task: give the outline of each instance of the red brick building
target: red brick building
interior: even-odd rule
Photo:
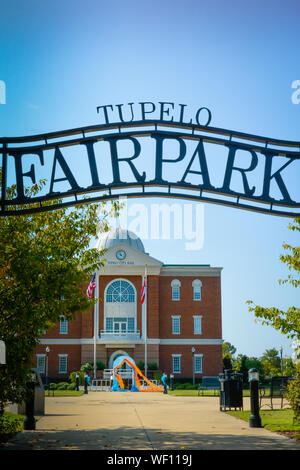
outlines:
[[[218,375],[222,370],[221,268],[213,267],[209,265],[166,265],[145,253],[142,241],[133,234],[125,230],[118,229],[107,234],[99,240],[98,245],[107,248],[105,266],[103,271],[97,273],[97,285],[95,293],[99,301],[95,308],[86,313],[77,315],[74,320],[67,322],[64,318],[54,327],[42,336],[36,353],[37,365],[41,373],[53,377],[68,377],[71,372],[79,370],[81,365],[87,362],[94,363],[94,359],[103,362],[107,368],[111,368],[115,358],[124,353],[134,359],[136,363],[144,361],[146,352],[147,363],[157,363],[160,370],[178,377],[192,377],[194,368],[195,377]],[[147,272],[147,292],[146,301],[141,306],[141,289],[145,268]],[[50,348],[47,361],[46,347]]]

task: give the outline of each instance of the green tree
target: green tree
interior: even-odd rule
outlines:
[[[255,305],[252,301],[246,301],[249,305],[249,311],[254,313],[256,319],[267,325],[271,326],[282,333],[287,335],[287,337],[300,339],[300,307],[291,306],[286,312],[274,307],[267,308]],[[300,283],[300,246],[294,247],[286,243],[282,246],[288,253],[284,255],[280,255],[280,260],[287,265],[288,268],[291,273],[285,280],[279,280],[280,284],[288,283],[297,289]],[[293,231],[300,231],[300,217],[294,219],[293,223],[289,224],[289,229]]]
[[[276,376],[281,375],[281,360],[279,354],[279,352],[274,348],[272,348],[267,350],[262,354],[261,360],[264,372],[266,376]]]
[[[243,375],[242,376],[243,385],[246,385],[248,382],[248,372],[247,361],[250,359],[245,355],[239,354],[237,357],[235,364],[235,371]]]
[[[285,376],[292,377],[295,373],[295,366],[293,363],[291,358],[283,358],[283,375]]]
[[[227,354],[233,357],[236,352],[236,348],[229,342],[224,342],[222,345],[222,351],[223,355]]]
[[[39,343],[40,332],[48,329],[56,323],[62,315],[71,320],[76,313],[87,312],[95,302],[85,296],[86,286],[95,270],[103,265],[103,252],[90,247],[91,238],[96,236],[96,226],[101,233],[108,230],[108,216],[117,214],[119,203],[113,203],[109,209],[103,203],[90,205],[83,204],[72,210],[62,209],[30,215],[0,217],[0,338],[6,343],[7,364],[0,378],[0,416],[7,401],[18,402],[24,399],[26,391],[25,385],[32,363],[33,352]],[[44,181],[25,191],[28,196],[33,196],[42,189]],[[13,198],[15,194],[15,186],[7,190],[8,197]]]
[[[253,368],[257,369],[259,373],[259,378],[261,381],[264,377],[264,371],[262,363],[260,359],[255,357],[251,357],[246,360],[245,364],[248,371]]]
[[[233,369],[233,365],[232,360],[230,356],[226,354],[227,355],[223,355],[223,370]]]
[[[233,369],[234,367],[234,357],[233,357],[236,351],[236,348],[229,342],[224,342],[222,345],[223,368],[223,370],[229,369]]]

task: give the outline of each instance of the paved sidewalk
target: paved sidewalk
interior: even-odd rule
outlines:
[[[0,447],[1,450],[129,450],[300,450],[300,445],[293,440],[261,428],[249,428],[248,423],[219,411],[219,397],[177,397],[160,393],[102,392],[91,392],[80,397],[46,397],[46,415],[38,418],[36,431],[24,431]],[[249,398],[244,400],[244,409],[249,409]]]

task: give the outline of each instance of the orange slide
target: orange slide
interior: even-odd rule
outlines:
[[[121,390],[124,390],[124,383],[122,379],[118,373],[118,369],[125,363],[126,363],[133,369],[134,373],[134,378],[131,392],[132,391],[147,392],[163,392],[163,388],[157,386],[144,376],[138,367],[127,357],[123,356],[122,360],[113,368],[114,375],[117,381],[118,385]],[[144,380],[148,384],[148,388],[142,388],[140,380]],[[113,390],[116,391],[116,388],[113,387]]]

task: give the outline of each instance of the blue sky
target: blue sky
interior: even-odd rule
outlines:
[[[95,108],[101,105],[144,101],[184,103],[193,111],[204,105],[212,111],[212,126],[282,139],[299,140],[300,105],[292,103],[292,81],[300,79],[299,60],[299,3],[295,1],[205,1],[187,0],[117,1],[105,2],[93,0],[82,2],[71,0],[44,2],[29,0],[2,0],[0,7],[1,26],[0,35],[0,79],[6,83],[6,105],[0,105],[0,136],[26,135],[97,124],[100,120]],[[272,329],[256,324],[245,303],[249,298],[257,304],[285,309],[292,305],[299,305],[299,292],[288,286],[279,286],[278,279],[287,277],[288,271],[279,259],[283,241],[299,245],[298,235],[288,230],[289,219],[207,204],[204,208],[204,245],[200,251],[185,251],[185,240],[145,240],[146,251],[167,264],[186,263],[223,266],[222,279],[223,338],[236,346],[237,352],[253,356],[260,356],[266,349],[284,347],[283,355],[291,354],[290,341]],[[299,175],[293,175],[292,184],[297,185]],[[147,200],[145,204],[168,201]]]

